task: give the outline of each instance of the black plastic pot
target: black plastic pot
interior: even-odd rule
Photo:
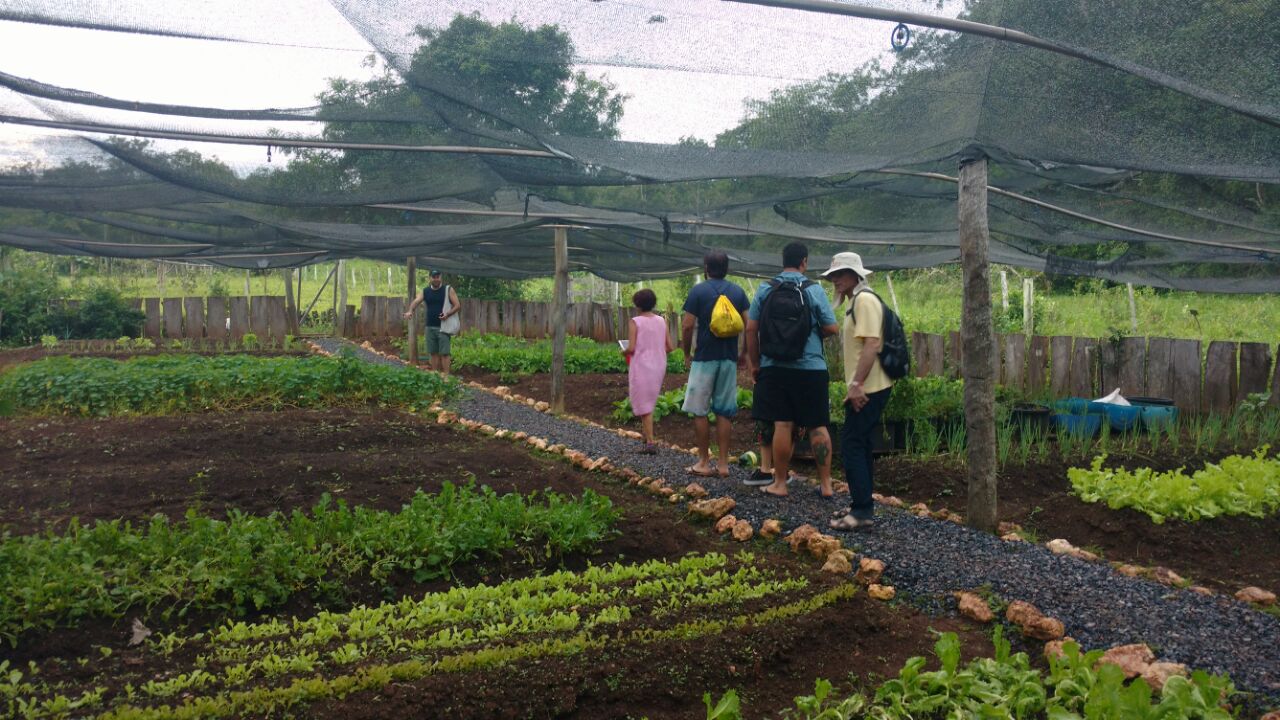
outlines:
[[[1031,403],[1017,403],[1011,409],[1009,421],[1018,433],[1027,432],[1034,434],[1047,435],[1050,425],[1050,419],[1051,411],[1049,407],[1043,405]]]

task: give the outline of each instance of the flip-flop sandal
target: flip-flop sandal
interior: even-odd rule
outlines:
[[[786,498],[790,495],[787,494],[779,494],[769,491],[768,488],[770,486],[764,486],[759,488],[760,492],[764,495],[779,499]]]
[[[686,474],[696,477],[709,478],[717,478],[721,477],[715,470],[708,470],[700,471],[696,469],[696,465],[692,465],[685,468]]]
[[[846,507],[833,511],[830,517],[833,519],[838,519],[847,516],[851,513],[851,507]]]
[[[842,531],[853,531],[869,529],[875,525],[874,520],[866,520],[855,518],[849,514],[843,517],[829,522],[829,528]]]
[[[815,489],[815,493],[821,500],[835,501],[839,501],[839,493],[834,493],[834,491],[832,495],[822,495],[821,488]]]

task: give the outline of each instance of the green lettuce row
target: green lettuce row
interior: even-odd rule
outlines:
[[[271,409],[376,403],[421,410],[436,401],[453,396],[459,390],[456,381],[410,368],[369,364],[353,358],[218,356],[174,355],[136,358],[123,361],[100,358],[48,358],[21,365],[0,376],[0,410],[23,413],[104,416],[127,414],[159,414],[212,410]]]
[[[73,522],[65,533],[23,536],[0,535],[0,585],[8,590],[0,596],[0,635],[14,644],[23,631],[74,623],[85,617],[119,617],[130,610],[160,608],[165,615],[196,610],[246,611],[278,605],[302,591],[322,599],[343,597],[352,578],[365,575],[391,589],[391,575],[404,572],[420,582],[448,575],[455,564],[514,550],[548,555],[589,550],[612,535],[618,514],[608,499],[588,490],[576,499],[552,493],[527,499],[517,494],[499,496],[489,488],[446,484],[438,495],[418,493],[397,513],[331,503],[327,496],[309,512],[276,513],[263,517],[230,511],[225,522],[190,512],[177,524],[160,515],[141,527],[115,520],[85,527]]]
[[[1188,475],[1181,469],[1165,472],[1156,472],[1148,468],[1133,470],[1102,468],[1107,456],[1097,456],[1089,469],[1073,468],[1067,472],[1074,491],[1085,502],[1106,502],[1111,509],[1132,508],[1144,512],[1158,525],[1168,517],[1190,522],[1230,515],[1244,515],[1261,518],[1280,510],[1280,460],[1266,457],[1270,446],[1262,446],[1251,456],[1233,455]]]

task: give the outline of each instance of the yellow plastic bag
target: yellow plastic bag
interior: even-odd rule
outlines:
[[[719,338],[730,338],[738,336],[744,330],[744,326],[741,315],[726,295],[720,295],[711,313],[710,329],[713,335]]]

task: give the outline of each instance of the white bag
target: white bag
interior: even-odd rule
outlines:
[[[458,314],[454,314],[441,321],[440,328],[441,333],[451,336],[457,335],[460,331],[460,319]],[[450,297],[450,286],[445,286],[445,296],[441,314],[448,314],[452,308]]]

